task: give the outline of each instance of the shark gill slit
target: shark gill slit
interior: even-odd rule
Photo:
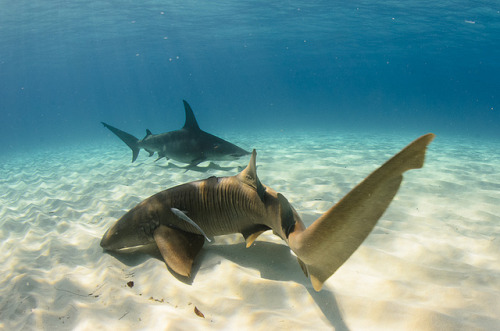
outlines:
[[[226,222],[231,222],[231,219],[238,219],[238,213],[236,212],[235,205],[239,199],[238,194],[238,190],[232,189],[227,185],[223,185],[220,189],[223,198],[225,199],[223,208],[229,216]],[[228,224],[229,227],[232,224]],[[233,221],[232,223],[237,223]]]
[[[230,207],[230,200],[232,200],[232,196],[228,190],[227,185],[219,184],[212,191],[212,195],[214,202],[216,205],[217,214],[220,220],[218,231],[222,233],[228,232],[233,229],[233,225],[231,220],[234,216],[233,212]]]

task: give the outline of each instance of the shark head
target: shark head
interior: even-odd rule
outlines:
[[[216,141],[218,142],[214,142],[212,146],[204,152],[205,156],[210,159],[219,160],[223,160],[227,161],[236,160],[244,156],[251,154],[251,153],[233,144],[226,141],[220,141],[222,142]]]
[[[134,250],[153,243],[154,241],[152,234],[154,230],[160,223],[152,221],[145,222],[145,220],[151,220],[150,206],[141,203],[127,213],[113,224],[105,233],[100,243],[100,246],[107,251]]]

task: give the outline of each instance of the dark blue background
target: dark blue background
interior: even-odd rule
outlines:
[[[5,151],[63,142],[104,139],[109,134],[98,122],[104,121],[141,137],[146,127],[158,133],[179,128],[185,119],[181,99],[189,101],[203,129],[216,134],[257,130],[308,130],[312,129],[394,131],[449,133],[491,139],[500,139],[500,7],[497,1],[275,1],[22,1],[3,3],[0,13],[0,141]]]

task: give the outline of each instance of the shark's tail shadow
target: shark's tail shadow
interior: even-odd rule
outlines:
[[[354,188],[342,199],[325,213],[306,229],[297,229],[289,235],[289,246],[296,254],[303,270],[310,279],[315,290],[319,291],[324,283],[354,252],[361,244],[371,231],[390,203],[397,192],[403,178],[402,174],[407,170],[420,168],[423,166],[427,145],[434,139],[434,134],[427,134],[414,141],[372,173]]]
[[[132,158],[132,162],[133,162],[137,159],[140,149],[140,148],[138,144],[139,139],[132,135],[114,127],[107,124],[103,122],[101,122],[102,124],[122,140],[128,146],[132,149],[133,154]]]

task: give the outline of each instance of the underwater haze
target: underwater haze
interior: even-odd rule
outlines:
[[[216,1],[26,1],[3,2],[0,12],[0,141],[4,153],[18,149],[41,148],[45,145],[103,139],[108,133],[99,123],[105,121],[143,138],[146,127],[157,133],[177,129],[184,123],[183,98],[191,104],[202,129],[219,134],[229,131],[276,130],[298,131],[305,129],[388,132],[446,133],[497,139],[500,135],[500,7],[497,1]]]
[[[23,330],[496,330],[500,329],[500,1],[343,1],[43,0],[0,1],[0,330]],[[244,217],[217,218],[201,213],[186,188],[219,186],[213,178],[237,175],[249,162],[252,149],[257,150],[257,175],[238,176],[259,189],[244,202],[242,192],[252,191],[251,185],[236,189],[237,199],[221,183],[217,194],[200,193],[210,215],[211,205],[227,206],[220,215],[246,215],[246,206],[268,205],[259,182],[285,196],[298,215],[280,207],[280,216],[272,219],[279,232],[301,230],[281,220],[300,216],[305,226],[314,229],[306,239],[298,240],[317,272],[334,262],[343,263],[317,292],[308,278],[285,242],[271,231],[263,232],[248,248],[241,233],[209,232],[216,227],[246,233],[250,243],[270,222],[252,214],[252,232],[243,228]],[[176,244],[159,231],[160,219],[164,228],[198,229],[214,235],[195,258],[190,279],[177,279],[158,255],[113,253],[102,250],[123,247],[108,238],[117,238],[126,247],[152,243],[151,250]],[[179,199],[170,199],[174,214],[189,224],[171,222],[168,217],[137,218],[138,228],[107,230],[129,210],[160,191],[205,178],[208,184],[183,185]],[[139,143],[148,129],[155,134],[181,129],[186,119],[183,100],[190,104],[200,128],[217,137],[200,133],[191,115],[182,140],[153,134]],[[355,186],[413,140],[430,132],[423,138],[361,186]],[[403,170],[419,166],[428,142],[423,168],[406,171],[399,190],[385,212]],[[360,238],[369,231],[366,221],[380,219],[363,242]]]

